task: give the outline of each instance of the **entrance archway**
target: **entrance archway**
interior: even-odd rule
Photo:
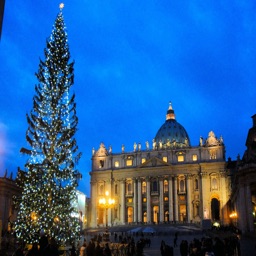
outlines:
[[[159,206],[158,208],[158,206],[154,206],[153,209],[153,221],[154,223],[158,223]]]
[[[128,223],[132,223],[133,221],[133,207],[128,207],[127,209]]]
[[[211,201],[211,214],[212,220],[219,221],[220,219],[220,203],[218,199],[214,198]]]

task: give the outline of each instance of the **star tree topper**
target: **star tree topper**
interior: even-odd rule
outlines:
[[[64,3],[60,3],[59,7],[61,11],[62,11],[62,10],[64,7]]]

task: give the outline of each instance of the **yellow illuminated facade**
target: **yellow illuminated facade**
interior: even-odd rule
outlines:
[[[182,125],[176,121],[174,112],[170,103],[167,113],[165,123],[161,126],[151,144],[145,141],[145,148],[139,143],[134,143],[132,152],[126,152],[123,144],[119,153],[114,153],[101,143],[97,151],[93,150],[92,160],[91,183],[90,227],[104,226],[106,223],[99,202],[102,192],[109,191],[110,195],[115,201],[114,207],[109,209],[107,223],[118,225],[141,223],[172,223],[176,222],[201,223],[205,218],[225,224],[229,223],[228,199],[231,191],[229,171],[226,169],[225,148],[222,137],[217,138],[211,130],[205,139],[201,137],[197,146],[191,146],[188,134]]]

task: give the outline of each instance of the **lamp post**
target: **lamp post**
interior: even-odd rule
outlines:
[[[105,193],[105,197],[100,198],[99,201],[99,207],[101,207],[105,209],[106,215],[106,231],[103,235],[103,240],[108,241],[109,241],[109,237],[108,224],[108,209],[114,207],[115,203],[115,200],[113,199],[109,196],[109,192],[107,190]]]

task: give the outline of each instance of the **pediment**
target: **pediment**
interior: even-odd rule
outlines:
[[[138,167],[141,168],[150,167],[165,166],[169,166],[171,165],[162,160],[156,157],[153,157],[149,159]]]

